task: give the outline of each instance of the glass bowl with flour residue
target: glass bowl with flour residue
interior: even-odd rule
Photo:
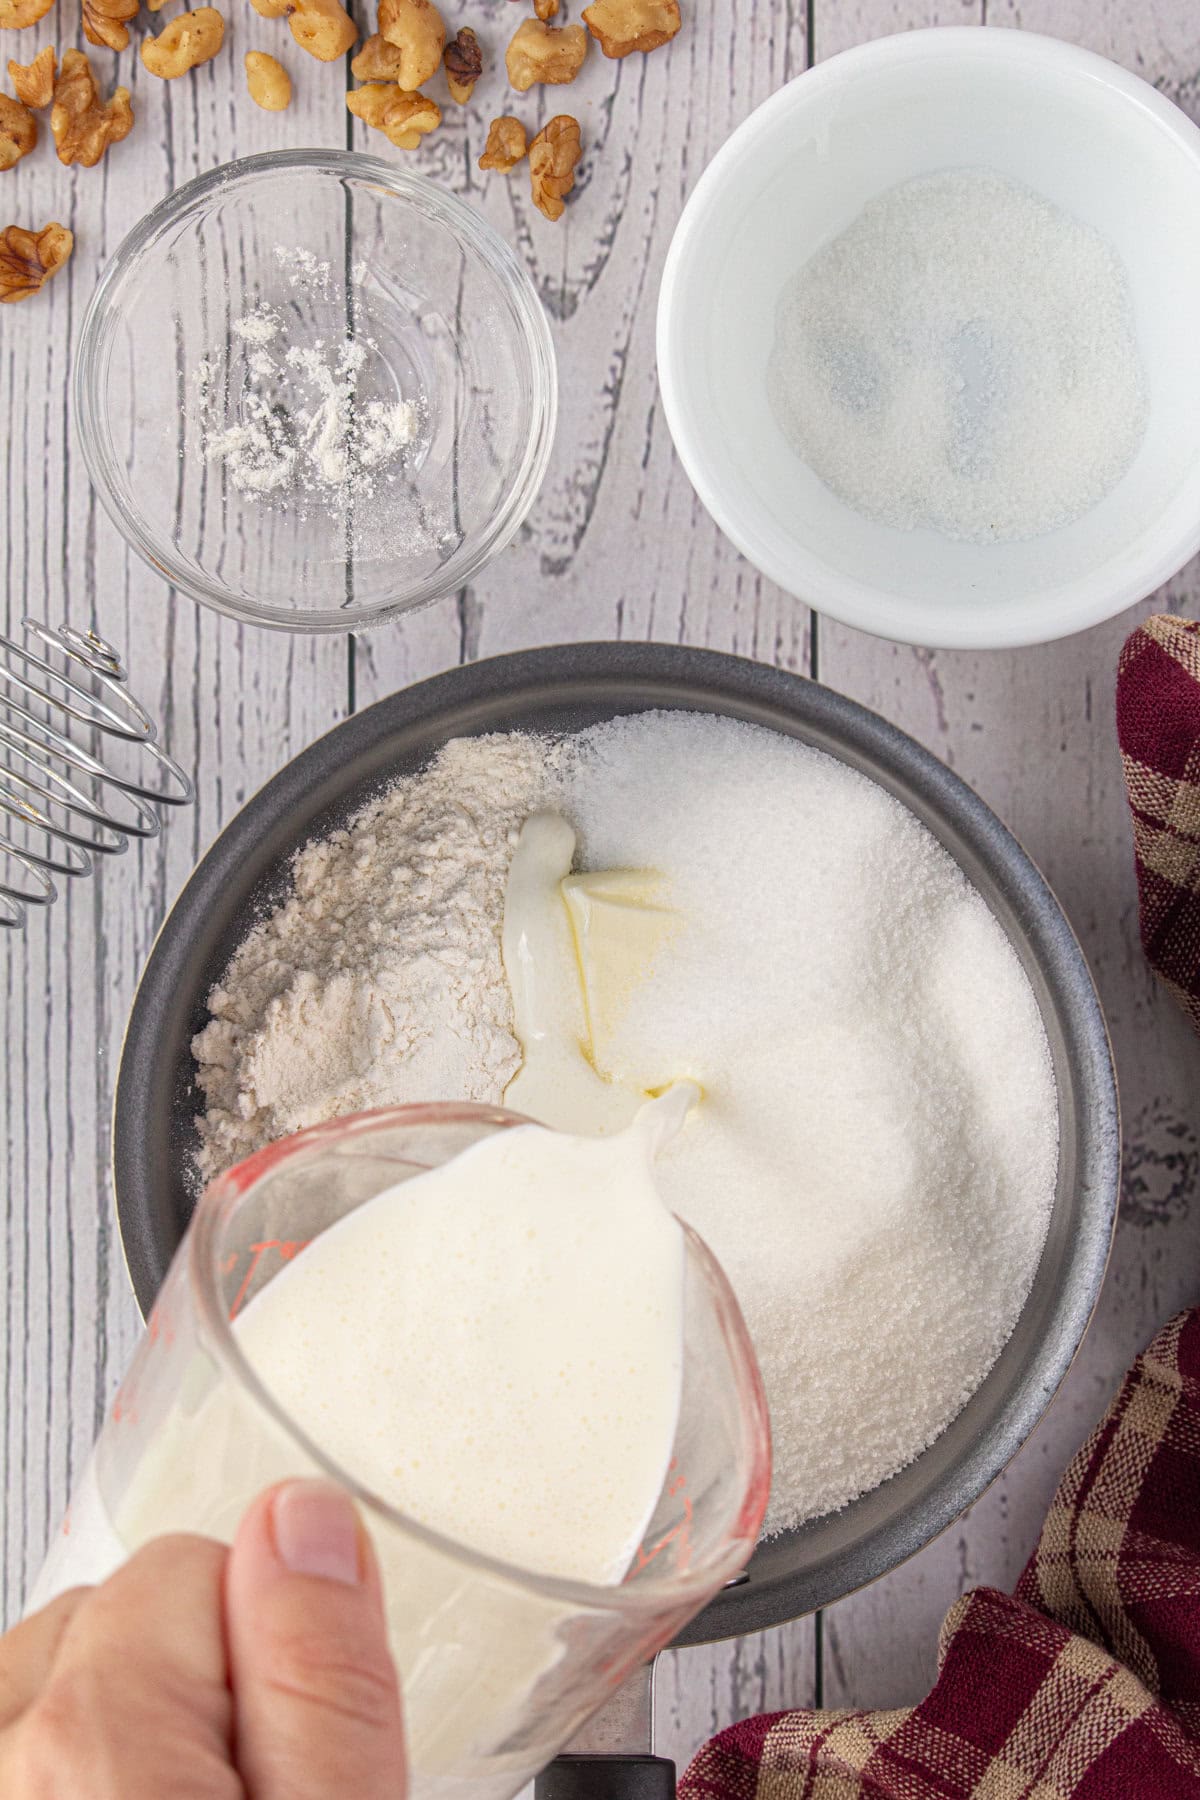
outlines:
[[[556,410],[556,369],[547,321],[525,268],[476,211],[428,181],[370,157],[338,151],[282,151],[236,161],[192,181],[149,213],[122,244],[101,278],[84,322],[75,370],[75,407],[85,459],[102,504],[131,546],[181,591],[236,618],[284,629],[341,630],[375,624],[463,587],[510,540],[537,496],[552,444]]]

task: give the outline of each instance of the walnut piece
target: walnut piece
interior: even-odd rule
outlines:
[[[33,112],[22,102],[0,92],[0,171],[10,169],[35,147],[38,137],[38,124]]]
[[[535,19],[526,19],[518,28],[506,52],[505,62],[511,86],[523,93],[536,84],[566,84],[576,79],[587,53],[589,38],[582,25],[576,24],[557,29]]]
[[[559,13],[559,0],[533,0],[534,12],[537,18],[544,22],[554,18]]]
[[[82,0],[82,20],[84,36],[92,45],[118,51],[128,48],[129,40],[128,21],[134,18],[139,10],[140,0]]]
[[[326,62],[338,60],[358,41],[358,28],[339,0],[291,0],[288,22],[291,33],[297,44],[317,59]]]
[[[594,0],[580,15],[607,58],[622,58],[633,52],[649,53],[670,41],[682,27],[679,0]]]
[[[43,109],[51,104],[57,65],[56,53],[53,45],[47,45],[26,66],[9,59],[8,71],[17,99],[25,106],[35,109]]]
[[[401,60],[394,79],[403,90],[414,92],[433,76],[439,68],[446,39],[445,26],[437,7],[428,0],[379,0],[378,15],[379,31],[386,40],[401,51]]]
[[[397,84],[397,75],[403,61],[403,53],[401,49],[384,38],[378,32],[368,38],[350,64],[352,74],[360,81]]]
[[[511,115],[503,115],[492,120],[489,129],[485,149],[477,164],[481,170],[493,170],[508,174],[525,156],[527,151],[527,136],[525,128],[520,120]]]
[[[532,196],[535,204],[550,221],[558,220],[564,211],[564,197],[573,189],[575,182],[574,170],[581,156],[581,137],[579,122],[571,115],[557,115],[548,122],[531,143],[528,150]]]
[[[144,38],[141,48],[141,59],[149,72],[165,80],[172,80],[215,57],[223,44],[224,22],[222,14],[213,7],[203,6],[170,19],[158,36]]]
[[[450,96],[460,105],[468,104],[476,83],[482,73],[483,65],[482,52],[475,33],[470,27],[463,27],[446,46],[443,56]]]
[[[71,255],[74,241],[72,231],[53,221],[37,233],[12,225],[0,233],[0,303],[16,303],[35,293],[64,265]]]
[[[373,84],[349,91],[346,103],[350,111],[372,128],[380,130],[395,147],[408,150],[417,148],[423,136],[433,131],[441,122],[441,111],[435,102],[422,93],[406,91],[395,84]]]
[[[292,97],[292,88],[289,76],[277,59],[265,52],[252,51],[245,53],[244,62],[248,91],[252,100],[263,110],[280,111],[287,109]]]
[[[252,7],[260,16],[273,19],[283,17],[289,10],[293,0],[251,0]],[[155,6],[155,0],[147,0],[153,10]],[[164,0],[157,0],[158,5],[164,4]]]
[[[0,0],[0,29],[20,30],[38,22],[47,14],[55,0]]]
[[[106,103],[101,103],[91,63],[85,52],[69,49],[64,54],[54,90],[50,122],[60,163],[93,167],[104,155],[109,145],[125,138],[132,128],[134,117],[127,88],[118,87]]]

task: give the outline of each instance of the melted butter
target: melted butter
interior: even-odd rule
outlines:
[[[505,893],[502,950],[513,1002],[515,1032],[524,1053],[523,1066],[504,1092],[506,1105],[562,1132],[605,1136],[624,1129],[647,1099],[672,1085],[668,1076],[647,1089],[602,1075],[606,1044],[676,919],[660,902],[661,879],[649,873],[621,870],[571,877],[576,833],[561,815],[541,811],[525,821],[513,859]]]

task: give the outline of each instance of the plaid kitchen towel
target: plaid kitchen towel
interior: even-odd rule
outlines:
[[[1065,1473],[1015,1598],[984,1588],[960,1599],[943,1623],[936,1686],[919,1706],[884,1712],[789,1712],[755,1718],[722,1733],[699,1753],[681,1782],[681,1800],[1158,1800],[1200,1800],[1200,1308],[1173,1319],[1135,1363],[1106,1416]]]
[[[1124,647],[1118,667],[1117,728],[1133,825],[1142,943],[1149,962],[1183,1006],[1193,1025],[1200,1030],[1200,625],[1172,615],[1156,615],[1131,634]]]

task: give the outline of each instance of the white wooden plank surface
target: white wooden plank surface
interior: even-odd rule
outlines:
[[[731,1718],[794,1703],[889,1705],[915,1698],[928,1682],[939,1617],[964,1585],[1014,1581],[1055,1478],[1135,1349],[1172,1308],[1196,1297],[1197,1044],[1149,979],[1137,951],[1134,892],[1111,710],[1114,659],[1130,618],[1049,650],[976,656],[908,651],[817,621],[738,560],[701,510],[671,451],[654,383],[653,320],[659,272],[681,206],[710,154],[756,103],[815,58],[887,31],[936,22],[1017,24],[1091,44],[1154,80],[1195,113],[1200,92],[1200,16],[1187,0],[816,0],[697,0],[671,53],[614,65],[594,56],[570,99],[589,141],[578,194],[559,227],[532,212],[522,178],[481,177],[473,166],[485,118],[509,107],[534,123],[569,102],[509,96],[495,73],[422,153],[417,165],[473,200],[527,257],[552,320],[560,361],[563,412],[548,484],[519,540],[470,590],[380,635],[294,643],[197,613],[130,558],[92,499],[72,438],[65,392],[69,353],[97,270],[138,215],[173,185],[233,154],[275,145],[348,141],[340,71],[309,62],[278,27],[239,7],[220,60],[169,89],[145,75],[133,52],[93,60],[134,89],[135,131],[97,170],[61,170],[49,144],[0,181],[18,223],[60,218],[78,233],[74,262],[39,300],[0,312],[0,395],[10,427],[0,492],[8,621],[27,609],[99,623],[130,650],[135,685],[200,783],[199,806],[152,846],[78,889],[19,940],[0,933],[0,1175],[5,1481],[0,1614],[11,1619],[133,1340],[137,1322],[111,1220],[107,1167],[108,1110],[123,1021],[155,928],[195,859],[253,786],[347,709],[463,659],[545,641],[620,636],[711,644],[819,675],[909,728],[973,782],[1025,840],[1059,890],[1093,960],[1113,1029],[1125,1098],[1128,1181],[1125,1216],[1099,1319],[1076,1369],[1035,1440],[973,1512],[902,1571],[824,1615],[757,1638],[664,1656],[657,1676],[659,1747],[681,1758]],[[283,45],[298,97],[286,115],[259,114],[242,91],[242,51]],[[495,59],[516,16],[504,0],[455,0],[447,19],[472,24]],[[0,40],[4,56],[75,41],[73,0],[58,0],[62,19]],[[1200,570],[1172,584],[1170,603],[1196,611]],[[400,158],[358,125],[355,143]]]

